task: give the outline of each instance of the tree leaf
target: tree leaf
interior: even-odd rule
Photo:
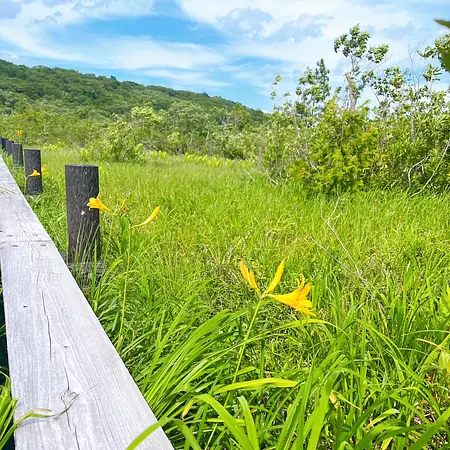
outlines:
[[[450,21],[446,21],[437,19],[436,21],[437,23],[450,29]]]

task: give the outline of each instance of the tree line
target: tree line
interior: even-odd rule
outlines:
[[[335,40],[333,49],[349,63],[340,86],[332,86],[326,62],[321,58],[313,68],[308,67],[300,77],[294,93],[280,93],[281,76],[276,78],[272,95],[275,107],[269,115],[217,97],[117,81],[113,78],[82,75],[76,71],[41,67],[31,69],[0,61],[0,127],[12,130],[25,129],[24,139],[31,143],[76,148],[84,160],[139,161],[146,151],[162,151],[171,154],[195,154],[253,161],[257,171],[275,183],[290,181],[301,183],[313,190],[331,192],[377,187],[400,187],[417,190],[426,187],[444,189],[449,185],[450,159],[450,107],[449,90],[440,88],[450,65],[450,34],[443,35],[430,46],[409,51],[410,68],[387,65],[389,45],[372,46],[370,33],[356,25]]]

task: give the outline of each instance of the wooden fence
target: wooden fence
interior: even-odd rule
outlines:
[[[0,155],[0,265],[5,315],[9,373],[12,385],[12,393],[19,401],[15,415],[16,419],[34,408],[50,410],[53,418],[29,419],[15,431],[15,448],[35,450],[63,449],[124,450],[142,432],[157,421],[155,417],[60,255],[58,250],[27,202]],[[174,448],[160,427],[138,448],[147,449],[170,449]]]

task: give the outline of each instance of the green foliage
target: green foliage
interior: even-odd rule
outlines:
[[[403,192],[375,190],[342,194],[338,201],[322,194],[311,195],[294,183],[274,187],[252,168],[244,173],[237,165],[213,167],[201,162],[214,158],[191,154],[152,159],[145,165],[112,163],[101,166],[103,201],[114,210],[125,196],[131,222],[141,222],[158,203],[163,210],[152,225],[127,235],[128,218],[112,222],[109,216],[102,216],[103,254],[109,269],[98,284],[86,287],[89,302],[176,448],[242,449],[255,448],[293,449],[376,449],[445,448],[449,438],[449,379],[448,372],[450,301],[448,286],[450,259],[448,239],[449,194],[410,196]],[[237,262],[246,261],[263,287],[268,285],[281,259],[287,262],[280,292],[290,292],[300,271],[313,285],[311,298],[317,318],[307,318],[279,303],[260,302],[241,278]],[[59,246],[65,248],[63,165],[77,160],[76,153],[47,152],[43,159],[49,170],[46,192],[31,204]],[[370,132],[366,111],[344,111],[331,103],[324,113],[331,124],[345,120],[356,134]],[[146,431],[130,448],[146,437],[155,427]]]
[[[371,77],[370,83],[379,102],[379,106],[375,110],[374,123],[380,131],[378,170],[378,178],[386,184],[401,183],[409,188],[417,189],[429,181],[436,187],[445,187],[448,183],[447,175],[449,166],[447,155],[448,136],[446,130],[450,121],[449,106],[445,91],[433,91],[433,84],[440,80],[440,70],[429,63],[423,72],[424,85],[417,85],[408,81],[409,73],[402,73],[398,67],[387,68],[381,75]]]
[[[330,101],[324,111],[323,117],[316,129],[314,139],[309,148],[311,156],[311,164],[303,160],[298,160],[293,169],[294,176],[304,181],[317,190],[322,191],[356,190],[362,188],[365,182],[370,179],[371,171],[377,158],[378,144],[378,129],[370,122],[368,107],[353,111],[342,109],[334,101]]]
[[[7,113],[17,109],[18,105],[25,100],[40,108],[57,109],[61,112],[69,112],[81,118],[108,119],[114,114],[125,114],[130,113],[132,108],[138,105],[152,104],[156,110],[168,110],[176,101],[187,102],[192,102],[207,110],[218,109],[230,110],[235,107],[236,103],[217,97],[211,97],[206,94],[198,94],[187,91],[179,91],[163,87],[153,86],[146,86],[132,82],[119,82],[113,77],[96,76],[91,74],[81,74],[77,71],[39,66],[31,68],[24,66],[18,66],[0,59],[0,104]],[[248,110],[253,122],[260,122],[264,119],[262,111]]]
[[[279,97],[277,91],[282,77],[276,77],[272,98],[276,102],[273,114],[265,116],[238,104],[217,98],[164,88],[149,87],[60,69],[28,68],[0,61],[0,91],[4,97],[3,112],[0,116],[0,130],[11,139],[19,128],[25,130],[21,140],[25,145],[57,149],[68,148],[78,150],[82,159],[113,162],[126,161],[142,161],[148,152],[148,158],[162,159],[161,155],[195,155],[206,158],[202,163],[214,166],[225,164],[223,160],[247,160],[276,185],[288,181],[300,183],[315,191],[332,192],[398,185],[415,192],[428,188],[438,191],[448,189],[450,163],[448,130],[450,123],[450,104],[448,90],[437,90],[441,80],[446,56],[450,51],[450,34],[443,35],[430,46],[411,55],[411,60],[421,57],[418,70],[384,65],[388,49],[387,45],[371,45],[371,34],[357,25],[336,39],[333,48],[346,59],[346,72],[342,85],[333,90],[330,81],[330,72],[324,60],[320,59],[314,68],[307,67],[299,79],[294,95],[287,93]],[[370,88],[375,97],[375,103],[361,102]]]
[[[450,121],[450,102],[446,91],[437,91],[434,86],[440,81],[444,54],[450,42],[448,34],[440,38],[432,46],[416,53],[423,59],[423,67],[420,73],[395,67],[380,67],[388,51],[388,46],[369,47],[370,34],[357,26],[335,40],[335,52],[340,51],[351,63],[345,78],[345,99],[339,99],[340,89],[330,98],[331,91],[325,63],[320,59],[315,70],[307,68],[297,87],[297,97],[293,99],[286,94],[278,106],[266,131],[266,147],[263,160],[269,176],[278,180],[293,178],[314,189],[326,192],[339,192],[371,186],[388,186],[399,185],[418,191],[426,187],[443,190],[447,188],[450,166],[448,128]],[[370,87],[376,98],[377,105],[371,108],[368,102],[358,106],[358,101],[366,87]],[[274,122],[278,124],[278,129],[273,127]],[[279,84],[279,77],[274,84]],[[272,97],[277,98],[275,91]]]
[[[447,35],[418,55],[425,58],[420,75],[394,67],[379,68],[387,53],[387,46],[370,47],[370,34],[356,26],[336,40],[335,48],[351,62],[344,83],[346,98],[339,98],[342,88],[333,94],[324,60],[300,77],[294,100],[286,94],[266,121],[256,124],[250,111],[237,104],[224,108],[211,101],[205,109],[186,92],[147,88],[97,77],[84,77],[82,99],[96,114],[80,107],[59,105],[43,85],[0,90],[7,114],[0,115],[0,128],[13,137],[18,128],[25,129],[24,141],[43,145],[49,188],[32,205],[59,246],[65,248],[63,164],[80,159],[110,162],[100,167],[105,204],[117,206],[126,195],[129,218],[140,223],[158,203],[163,210],[151,227],[131,231],[127,215],[116,221],[103,216],[103,253],[108,269],[98,285],[84,286],[91,305],[159,420],[129,445],[135,449],[159,425],[164,427],[176,449],[331,449],[338,450],[447,448],[450,435],[450,338],[448,332],[450,313],[448,227],[449,195],[413,195],[386,187],[402,186],[418,194],[426,187],[444,191],[448,188],[450,107],[446,92],[433,89],[447,63]],[[247,261],[265,286],[281,259],[286,261],[286,274],[280,289],[290,292],[300,271],[313,283],[311,298],[317,318],[307,318],[280,304],[259,301],[242,281],[238,261]],[[77,73],[39,68],[31,76],[66,76],[81,77]],[[377,106],[359,102],[367,86],[376,94]],[[125,102],[109,106],[117,116],[93,106],[109,98]],[[127,90],[129,98],[95,89],[103,84],[118,91]],[[82,151],[70,153],[63,150],[67,144]],[[28,69],[18,68],[14,76],[26,75]],[[320,193],[339,193],[338,200]]]
[[[86,148],[80,150],[80,156],[83,161],[95,159],[102,161],[118,162],[121,161],[137,161],[141,158],[144,146],[142,143],[138,143],[132,128],[127,120],[119,119],[114,122],[108,124],[101,130],[96,138],[90,142]]]
[[[308,67],[304,74],[300,79],[296,90],[297,98],[296,105],[297,113],[307,124],[314,121],[317,116],[321,114],[331,93],[331,87],[329,79],[329,75],[330,71],[326,68],[324,60],[320,59],[314,71]]]
[[[25,131],[21,141],[26,145],[32,145],[63,144],[67,147],[78,148],[88,145],[96,136],[103,125],[99,122],[93,121],[86,119],[81,119],[77,116],[69,113],[63,114],[48,109],[36,108],[29,104],[22,103],[20,108],[9,114],[0,114],[0,127],[5,135],[12,139],[17,139],[17,130],[22,129]]]
[[[246,135],[248,129],[265,121],[262,111],[251,110],[239,104],[216,97],[152,86],[147,87],[131,82],[119,82],[115,79],[81,74],[73,70],[51,69],[43,67],[27,68],[0,60],[0,130],[12,140],[19,128],[25,131],[22,141],[25,145],[56,145],[79,149],[83,160],[95,158],[106,161],[133,161],[139,159],[143,151],[159,151],[171,153],[180,153],[194,151],[204,154],[240,158],[247,154],[245,145],[252,140]]]
[[[258,156],[257,164],[262,168],[264,173],[273,181],[285,180],[288,176],[288,170],[292,163],[297,160],[298,156],[297,146],[299,140],[297,135],[295,126],[291,122],[290,118],[281,112],[275,111],[270,118],[269,125],[264,134],[264,142],[265,146]]]
[[[366,76],[369,64],[379,65],[385,58],[389,50],[388,45],[382,45],[375,47],[369,47],[370,32],[361,30],[360,26],[356,25],[350,29],[348,34],[344,34],[335,40],[334,49],[336,53],[341,51],[344,57],[349,58],[351,65],[350,70],[346,73],[348,104],[349,110],[355,110],[357,101],[366,85]]]
[[[436,41],[435,46],[436,49],[443,68],[450,72],[450,34],[445,34],[447,35],[443,36]],[[448,21],[437,20],[438,23],[450,29],[450,22]]]
[[[0,449],[5,448],[8,444],[14,431],[19,424],[14,424],[14,414],[18,401],[11,396],[11,382],[9,378],[2,373],[2,378],[4,378],[4,384],[0,388]],[[0,289],[0,297],[1,295],[1,287]]]
[[[52,417],[47,410],[35,409],[26,413],[15,421],[14,416],[18,403],[18,399],[12,397],[11,392],[11,381],[9,377],[2,372],[3,383],[0,387],[0,449],[11,448],[12,444],[12,437],[16,429],[29,419],[43,419]],[[0,287],[0,297],[1,295],[1,285]]]

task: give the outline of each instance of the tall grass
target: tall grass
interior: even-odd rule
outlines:
[[[83,284],[90,303],[176,448],[241,449],[415,449],[448,447],[450,430],[449,374],[450,370],[449,337],[450,300],[449,289],[449,195],[411,197],[401,192],[366,192],[334,198],[310,195],[297,185],[275,186],[238,167],[207,167],[173,158],[153,159],[145,165],[101,165],[102,201],[114,208],[126,196],[129,216],[135,224],[146,218],[157,204],[163,211],[152,226],[130,232],[127,220],[103,216],[103,257],[109,267],[99,283]],[[295,288],[295,279],[301,271],[313,285],[311,297],[317,318],[308,318],[283,305],[264,300],[248,338],[239,367],[237,362],[258,300],[239,274],[238,263],[242,260],[252,267],[261,283],[267,285],[281,260],[286,259],[286,270],[280,290],[287,292]],[[65,226],[63,164],[77,160],[71,153],[48,153],[43,156],[50,172],[45,181],[46,193],[30,202],[59,247],[65,248]]]

